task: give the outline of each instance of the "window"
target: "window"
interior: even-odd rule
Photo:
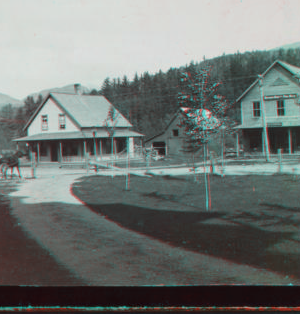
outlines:
[[[65,118],[65,114],[59,114],[59,129],[65,129],[66,127]]]
[[[174,137],[178,137],[179,134],[178,129],[173,129],[173,135]]]
[[[260,110],[261,112],[260,107],[260,102],[253,102],[253,116],[256,117],[260,117],[261,113]]]
[[[42,120],[42,131],[47,131],[48,129],[48,115],[43,115],[41,116]]]
[[[284,100],[278,100],[277,103],[277,115],[279,116],[283,116],[285,115]]]

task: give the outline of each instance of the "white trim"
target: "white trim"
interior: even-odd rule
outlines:
[[[290,66],[289,65],[294,67],[296,66],[291,65],[279,60],[277,60],[273,62],[262,75],[263,78],[276,64],[278,64],[287,70],[291,75],[295,77],[295,74],[286,66]],[[256,79],[242,94],[236,101],[236,103],[240,101],[241,101],[242,98],[258,83],[259,79]]]

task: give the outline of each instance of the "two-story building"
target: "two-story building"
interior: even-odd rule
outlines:
[[[300,150],[300,68],[278,60],[273,63],[262,75],[262,88],[260,89],[258,78],[237,100],[241,107],[241,124],[237,128],[242,131],[242,139],[245,150],[251,150],[264,151],[263,113],[262,111],[265,107],[265,118],[269,143],[269,148],[271,153],[276,153],[280,147],[284,152],[291,154]]]
[[[81,161],[85,159],[87,153],[99,157],[110,157],[113,150],[114,155],[124,152],[134,155],[134,139],[141,139],[143,135],[131,130],[132,124],[103,96],[82,95],[77,88],[78,92],[73,94],[59,93],[50,93],[36,110],[23,129],[27,131],[27,137],[19,138],[13,140],[18,143],[25,142],[29,148],[29,152],[35,152],[38,161],[45,162]],[[115,119],[111,120],[109,113],[113,111]]]

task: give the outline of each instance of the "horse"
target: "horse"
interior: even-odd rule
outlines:
[[[1,164],[0,168],[1,170],[2,178],[6,179],[7,178],[6,173],[7,173],[7,169],[10,168],[11,170],[11,177],[12,179],[13,172],[13,168],[17,168],[20,180],[22,178],[21,175],[19,165],[19,158],[25,155],[24,154],[22,151],[16,151],[14,154],[10,155],[2,156],[0,160],[0,164]]]

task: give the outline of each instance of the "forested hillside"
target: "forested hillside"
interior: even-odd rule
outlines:
[[[178,92],[183,88],[180,84],[180,73],[191,69],[194,70],[208,64],[213,67],[210,79],[214,82],[222,82],[218,92],[226,97],[232,105],[233,110],[229,111],[229,115],[234,118],[239,118],[239,114],[235,108],[235,101],[249,85],[277,59],[287,62],[293,65],[300,66],[300,48],[297,49],[264,51],[258,51],[225,55],[208,60],[204,60],[200,62],[192,62],[188,65],[177,68],[172,68],[165,72],[160,71],[155,74],[150,74],[146,72],[139,76],[135,75],[134,79],[130,80],[126,77],[120,78],[106,78],[104,82],[99,84],[101,87],[97,90],[93,90],[90,94],[99,95],[104,95],[119,111],[125,115],[133,125],[135,130],[145,134],[147,139],[148,138],[162,131],[172,116],[178,108]],[[11,143],[11,139],[22,135],[22,129],[30,116],[41,102],[42,98],[41,95],[37,101],[32,97],[27,97],[24,107],[15,108],[10,105],[5,106],[0,112],[0,119],[6,118],[0,125],[0,149],[12,148],[16,145]]]
[[[30,117],[41,103],[43,100],[41,94],[35,102],[34,97],[30,96],[24,101],[25,105],[21,107],[14,107],[10,104],[3,107],[0,112],[0,153],[4,148],[4,150],[9,149],[15,149],[16,144],[11,141],[12,139],[24,136],[27,134],[22,130]]]
[[[239,112],[236,108],[235,101],[243,92],[257,77],[257,75],[262,73],[277,59],[287,62],[293,65],[300,66],[300,48],[285,50],[281,49],[276,51],[258,51],[225,55],[212,59],[199,62],[192,62],[188,65],[180,68],[171,68],[165,74],[161,71],[153,75],[146,72],[140,76],[136,75],[132,81],[129,81],[126,76],[122,78],[106,79],[99,91],[93,91],[94,94],[101,94],[107,97],[131,122],[134,126],[135,130],[145,134],[147,139],[148,138],[160,132],[166,125],[179,106],[177,101],[178,93],[182,87],[179,80],[181,72],[198,69],[205,65],[210,65],[213,67],[210,78],[212,82],[222,82],[221,86],[218,93],[225,96],[232,105],[232,110],[229,111],[229,115],[237,120],[239,119]]]

